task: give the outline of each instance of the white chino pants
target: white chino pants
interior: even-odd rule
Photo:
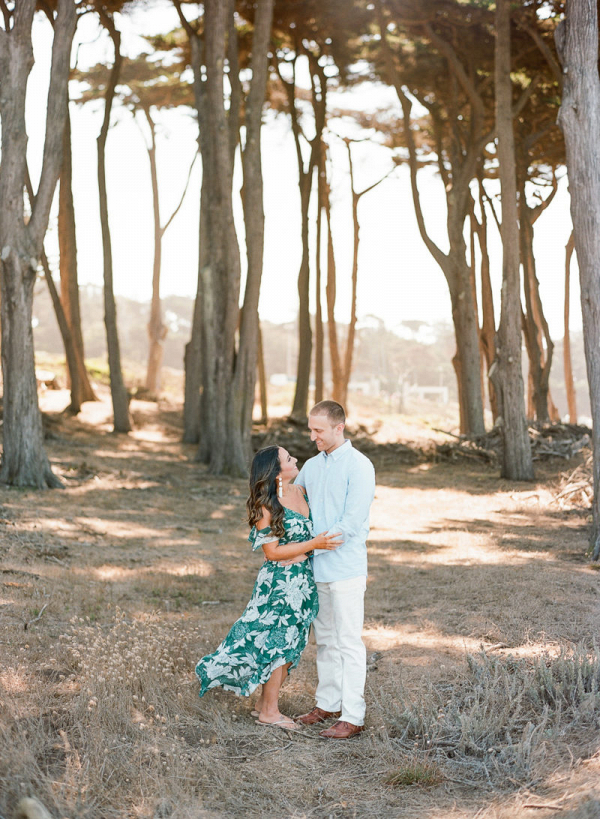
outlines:
[[[319,612],[313,624],[317,648],[318,685],[316,692],[316,703],[318,707],[331,712],[341,711],[341,720],[360,726],[364,724],[365,710],[364,690],[366,675],[366,649],[362,639],[364,615],[364,596],[366,588],[366,576],[352,578],[328,583],[318,582]]]

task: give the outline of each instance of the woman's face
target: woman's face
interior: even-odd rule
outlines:
[[[279,449],[280,477],[284,480],[292,480],[299,472],[297,465],[297,459],[292,457],[285,448],[281,447]]]

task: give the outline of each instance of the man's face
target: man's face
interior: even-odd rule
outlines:
[[[341,436],[343,431],[343,423],[333,426],[329,418],[325,415],[309,415],[308,424],[311,434],[311,441],[315,442],[318,450],[327,452],[339,445]]]

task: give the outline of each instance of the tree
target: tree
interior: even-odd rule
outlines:
[[[598,10],[596,0],[570,0],[567,6],[564,21],[557,29],[556,42],[560,60],[563,67],[563,96],[559,116],[559,124],[563,131],[565,140],[575,246],[579,266],[584,342],[592,418],[592,433],[594,496],[592,506],[593,519],[591,537],[591,552],[593,561],[600,559],[600,145],[598,141],[600,130],[600,79],[598,71]]]
[[[470,186],[482,157],[483,149],[493,136],[493,124],[486,109],[485,95],[490,93],[485,72],[479,77],[473,59],[474,49],[488,48],[490,38],[485,12],[473,18],[471,25],[456,30],[456,16],[474,10],[453,3],[429,4],[413,20],[400,3],[388,2],[386,11],[381,0],[376,0],[375,6],[381,39],[382,70],[395,89],[401,104],[411,179],[411,187],[419,231],[423,241],[444,274],[450,293],[457,348],[454,364],[457,378],[462,433],[479,434],[485,432],[480,370],[479,332],[464,234],[464,224],[469,214],[471,199]],[[449,250],[446,254],[431,238],[427,230],[417,183],[418,151],[411,120],[412,96],[429,111],[436,150],[436,159],[446,195]],[[394,34],[395,50],[391,44],[391,30]]]
[[[565,253],[565,281],[564,304],[564,326],[563,349],[563,357],[565,381],[565,385],[570,423],[577,423],[577,407],[572,365],[570,331],[570,270],[572,257],[575,245],[574,240],[574,234],[572,230],[566,246]]]
[[[501,314],[497,338],[495,371],[492,375],[498,399],[503,439],[503,458],[501,474],[506,478],[520,480],[532,480],[534,476],[531,450],[524,410],[524,396],[521,366],[521,319],[516,169],[513,131],[510,22],[510,0],[496,0],[495,84],[497,135],[497,150],[501,190],[502,216],[501,232],[503,249]]]
[[[114,61],[105,91],[105,102],[103,123],[97,140],[98,154],[98,175],[100,214],[102,233],[105,319],[111,394],[113,409],[113,424],[115,432],[126,433],[131,430],[131,421],[129,413],[129,397],[123,380],[117,322],[117,313],[114,293],[112,251],[109,219],[105,161],[106,153],[106,144],[110,123],[112,106],[119,77],[122,61],[120,46],[120,34],[115,25],[113,17],[103,6],[99,4],[98,11],[102,24],[107,29],[114,46]]]
[[[0,30],[0,74],[2,81],[0,108],[2,135],[2,162],[0,166],[0,273],[2,352],[2,365],[4,389],[3,410],[3,452],[0,470],[0,481],[14,485],[28,485],[42,488],[62,485],[52,471],[44,449],[42,423],[38,402],[32,329],[31,323],[34,285],[53,197],[60,171],[63,138],[66,116],[70,51],[76,24],[75,0],[58,0],[54,27],[43,161],[39,183],[28,222],[25,215],[25,199],[27,134],[25,120],[27,82],[33,63],[32,24],[36,6],[35,0],[20,0],[10,11],[4,2],[2,8],[4,28]]]
[[[180,67],[163,61],[149,60],[147,54],[143,53],[134,58],[123,61],[115,93],[115,97],[132,115],[140,130],[148,156],[153,204],[154,251],[152,279],[152,294],[148,326],[149,346],[145,388],[150,395],[157,396],[160,390],[163,344],[167,329],[162,320],[160,286],[163,237],[182,206],[188,188],[191,175],[198,153],[194,154],[183,190],[178,203],[166,221],[162,222],[158,178],[158,157],[156,112],[185,105],[193,105],[193,95],[189,85],[181,81]],[[109,81],[110,69],[101,63],[84,72],[77,72],[76,78],[89,86],[77,100],[80,105],[103,97]],[[147,127],[146,131],[140,121],[140,116]]]
[[[246,475],[250,453],[251,420],[257,364],[258,330],[258,298],[260,290],[264,220],[262,213],[262,175],[260,163],[260,130],[266,85],[269,37],[271,28],[272,0],[262,0],[256,4],[252,43],[252,77],[246,103],[246,138],[242,153],[244,176],[243,206],[247,230],[248,274],[240,325],[239,343],[236,349],[241,274],[239,248],[233,217],[232,186],[233,161],[239,136],[239,123],[243,92],[239,76],[239,45],[233,3],[206,2],[201,26],[192,26],[183,15],[180,3],[176,0],[175,5],[190,42],[203,169],[201,201],[200,265],[197,304],[197,325],[200,329],[202,350],[202,388],[199,459],[208,462],[211,470],[219,474]],[[227,100],[224,84],[224,69],[227,64],[230,93]]]
[[[63,141],[63,158],[59,183],[58,233],[60,266],[60,302],[64,312],[71,342],[66,341],[63,332],[63,341],[72,345],[72,351],[67,352],[67,367],[71,394],[70,411],[77,415],[83,402],[97,400],[86,370],[79,297],[75,209],[72,188],[72,159],[71,126],[67,100],[67,116]]]

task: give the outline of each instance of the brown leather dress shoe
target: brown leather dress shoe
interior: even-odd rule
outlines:
[[[364,726],[358,726],[345,721],[338,721],[329,728],[320,732],[320,736],[327,738],[340,739],[346,739],[357,735],[364,730]]]
[[[326,720],[332,718],[338,718],[341,714],[341,712],[329,712],[315,706],[311,711],[305,714],[295,717],[295,721],[307,725],[311,725],[324,722]]]

